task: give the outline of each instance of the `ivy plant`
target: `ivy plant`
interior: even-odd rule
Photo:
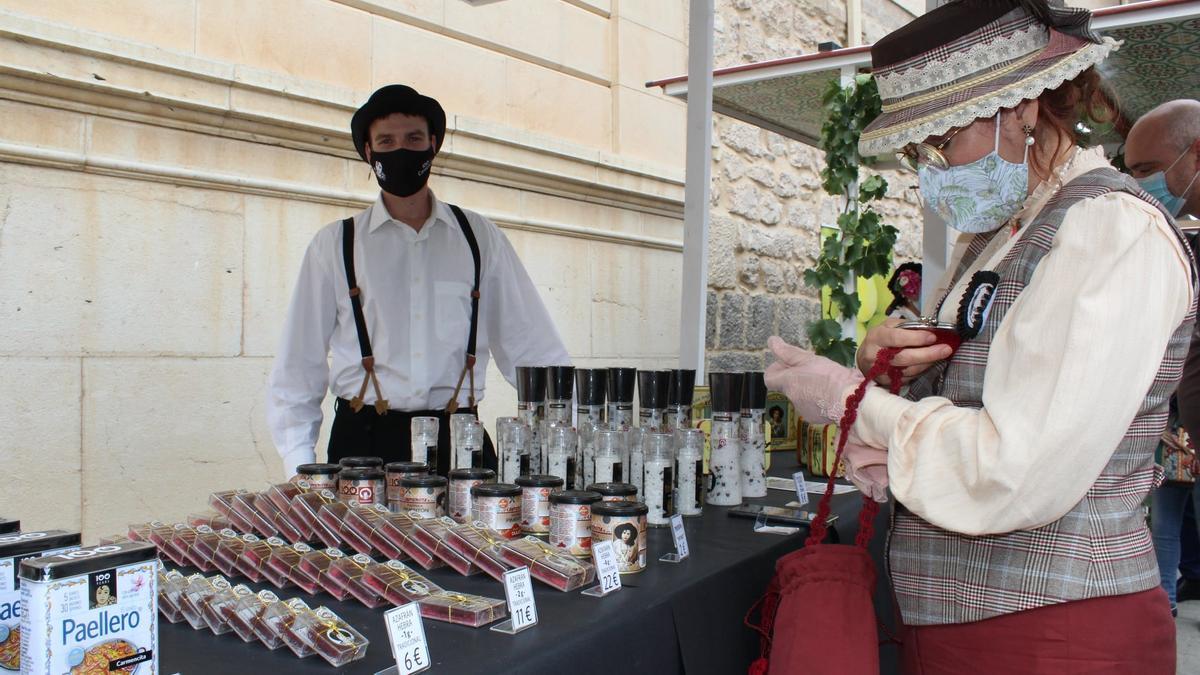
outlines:
[[[870,203],[886,196],[887,182],[878,173],[861,178],[860,167],[871,163],[873,159],[859,157],[857,145],[863,128],[880,113],[881,104],[877,88],[870,75],[860,74],[847,87],[836,81],[831,82],[822,99],[827,116],[821,132],[821,146],[826,154],[826,165],[821,172],[823,188],[828,194],[842,198],[842,209],[836,220],[839,232],[823,239],[816,265],[804,272],[805,283],[819,291],[823,288],[830,288],[830,312],[808,325],[810,341],[815,351],[845,365],[853,365],[857,345],[854,337],[843,337],[840,323],[835,314],[844,319],[856,319],[859,308],[855,276],[870,277],[888,272],[897,229],[884,223]]]

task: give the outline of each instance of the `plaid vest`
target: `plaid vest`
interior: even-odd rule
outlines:
[[[894,512],[888,550],[890,575],[906,625],[965,623],[1067,601],[1152,590],[1160,581],[1152,541],[1140,505],[1162,477],[1154,461],[1154,449],[1167,421],[1168,401],[1180,378],[1196,314],[1195,302],[1183,322],[1173,333],[1155,378],[1125,436],[1111,454],[1111,458],[1082,500],[1061,519],[1039,528],[985,536],[967,536],[940,529],[898,505]],[[977,338],[964,342],[952,358],[927,371],[910,386],[909,398],[941,395],[964,407],[981,409],[983,383],[992,339],[1010,307],[1028,283],[1041,259],[1046,255],[1069,208],[1078,202],[1118,191],[1127,192],[1161,209],[1131,178],[1106,167],[1086,173],[1061,188],[994,270],[1000,278],[986,322]],[[976,235],[956,272],[956,283],[995,235]]]

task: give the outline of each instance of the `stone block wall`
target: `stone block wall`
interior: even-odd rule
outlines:
[[[818,254],[820,225],[834,223],[842,205],[821,188],[819,173],[825,161],[820,150],[719,114],[715,116],[713,140],[712,220],[710,234],[707,328],[708,368],[713,371],[763,369],[766,339],[774,333],[795,344],[808,345],[807,324],[820,316],[819,295],[803,283],[802,272],[814,264]],[[846,46],[846,2],[838,0],[717,0],[714,53],[717,68],[814,52],[820,42],[833,41]],[[920,210],[916,200],[914,177],[888,170],[889,198],[876,206],[887,222],[901,229],[895,253],[898,262],[921,258]],[[863,8],[865,41],[870,42],[912,19],[911,15],[890,0],[866,0]]]

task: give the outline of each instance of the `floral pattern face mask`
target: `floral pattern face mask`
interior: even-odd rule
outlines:
[[[940,169],[923,165],[917,167],[920,191],[927,205],[946,221],[948,226],[961,232],[973,234],[993,231],[1004,225],[1019,211],[1028,194],[1028,144],[1022,162],[1018,164],[1006,161],[998,153],[1000,114],[996,115],[996,134],[993,151],[972,163]]]

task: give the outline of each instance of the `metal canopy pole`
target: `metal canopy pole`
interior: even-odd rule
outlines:
[[[946,272],[950,253],[947,228],[942,220],[922,202],[922,277],[920,307],[923,316],[931,316],[936,309],[933,305],[939,299],[933,296],[937,290],[934,286],[941,282]],[[926,13],[944,4],[949,0],[926,0]]]
[[[713,65],[714,0],[690,0],[687,114],[687,137],[680,337],[680,368],[695,368],[698,383],[704,383],[705,364],[708,237],[710,219]]]

